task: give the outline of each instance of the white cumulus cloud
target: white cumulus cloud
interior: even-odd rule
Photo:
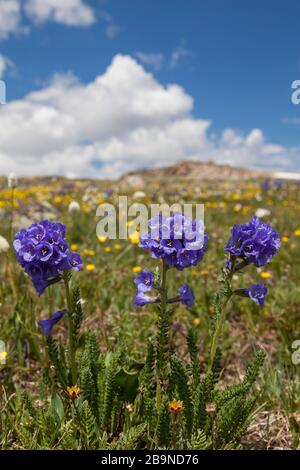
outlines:
[[[175,84],[164,86],[130,56],[117,55],[105,72],[86,85],[70,74],[65,76],[55,76],[49,86],[28,94],[21,100],[11,102],[0,108],[0,163],[1,173],[15,172],[20,175],[63,175],[71,177],[116,177],[125,171],[137,168],[161,166],[185,159],[200,161],[212,160],[247,166],[267,166],[285,170],[300,167],[300,151],[267,142],[261,130],[256,128],[246,134],[227,128],[218,139],[210,133],[211,122],[204,119],[196,119],[193,115],[193,99],[183,88]]]
[[[3,77],[8,70],[10,70],[10,71],[15,69],[14,63],[8,58],[5,56],[1,54],[0,55],[0,79],[3,78]]]
[[[35,21],[39,23],[49,21],[55,21],[70,26],[86,26],[91,25],[95,20],[93,9],[82,0],[26,0],[25,7],[26,14]]]
[[[160,53],[150,53],[139,51],[135,53],[135,55],[139,61],[143,64],[147,66],[153,67],[154,70],[160,70],[164,63],[165,59],[164,54]]]
[[[0,55],[0,78],[2,78],[6,70],[7,66],[7,59],[2,55]]]
[[[21,9],[19,0],[0,0],[0,39],[6,39],[10,33],[14,32],[18,32],[20,30],[21,16]]]
[[[0,0],[0,40],[7,39],[12,33],[24,33],[29,31],[29,25],[24,26],[25,20],[37,23],[43,23],[47,21],[53,21],[68,26],[87,26],[92,25],[96,20],[94,9],[83,0]]]

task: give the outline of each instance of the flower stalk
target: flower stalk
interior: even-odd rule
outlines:
[[[74,343],[73,330],[72,305],[71,298],[69,282],[69,276],[67,272],[63,276],[65,288],[67,304],[68,331],[69,339],[69,346],[70,360],[72,380],[72,384],[75,386],[77,382],[77,373],[76,356],[76,352]]]
[[[168,347],[169,323],[167,309],[167,273],[168,267],[164,261],[162,261],[161,279],[160,286],[160,296],[159,315],[160,315],[158,331],[157,342],[157,379],[156,398],[156,402],[157,410],[159,410],[161,405],[161,382],[164,378],[166,374],[166,355]]]
[[[167,295],[167,272],[168,268],[167,264],[163,261],[162,264],[162,269],[161,288],[160,287],[161,295],[161,315],[164,316],[166,315]]]
[[[209,362],[208,367],[208,373],[210,373],[212,369],[215,358],[219,340],[223,330],[223,326],[225,322],[226,318],[227,307],[230,300],[233,294],[231,287],[231,283],[233,275],[236,269],[235,265],[236,263],[236,257],[231,255],[230,259],[229,270],[224,270],[223,275],[223,281],[225,285],[225,292],[221,290],[221,294],[225,295],[225,299],[220,312],[217,312],[217,317],[215,330],[213,336],[211,345]]]
[[[222,333],[224,323],[225,323],[226,318],[227,306],[231,297],[231,293],[225,300],[225,301],[222,307],[221,313],[217,320],[216,326],[212,340],[211,346],[209,363],[208,368],[208,373],[211,372],[213,365],[219,340]]]

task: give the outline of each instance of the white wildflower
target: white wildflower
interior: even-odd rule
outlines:
[[[69,214],[70,213],[79,212],[80,210],[80,204],[76,201],[71,201],[68,207]]]
[[[8,251],[9,249],[9,244],[6,239],[2,236],[0,234],[0,253],[3,253]]]
[[[133,198],[134,199],[142,199],[146,197],[146,196],[145,192],[141,191],[136,191],[135,193],[134,191]]]
[[[269,216],[271,212],[270,211],[270,210],[263,208],[258,208],[256,211],[255,215],[259,218],[262,218],[266,216]]]
[[[17,183],[18,183],[17,177],[15,173],[11,172],[8,176],[8,180],[7,178],[8,183],[8,187],[12,189],[12,188],[16,188],[17,187]]]

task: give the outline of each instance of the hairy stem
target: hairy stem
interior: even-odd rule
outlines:
[[[67,304],[68,331],[69,337],[69,345],[70,359],[71,367],[72,381],[72,385],[76,385],[77,381],[77,370],[75,353],[76,353],[74,345],[73,334],[73,328],[72,309],[72,305],[70,291],[68,275],[66,272],[63,277],[64,281],[66,294]]]
[[[217,320],[217,322],[212,341],[210,354],[210,358],[208,368],[208,372],[211,372],[216,353],[216,352],[218,345],[219,339],[221,335],[223,327],[226,317],[226,309],[229,301],[231,297],[231,295],[226,298],[226,299],[223,305],[220,317]]]
[[[226,318],[226,311],[228,303],[232,296],[231,282],[236,266],[236,257],[232,256],[231,259],[231,264],[229,272],[225,276],[224,278],[226,282],[230,287],[230,291],[226,293],[225,300],[222,307],[221,313],[217,319],[216,327],[214,333],[211,346],[210,356],[208,368],[208,373],[211,372],[213,365],[219,340],[222,333],[223,326]]]
[[[161,315],[166,315],[167,294],[167,266],[165,262],[163,261],[162,271],[161,288]]]
[[[10,201],[11,210],[9,224],[9,241],[10,247],[12,247],[13,237],[13,232],[14,214],[14,209],[15,191],[15,187],[11,188]]]
[[[167,320],[166,318],[167,314],[167,273],[168,267],[163,260],[162,268],[160,288],[160,314],[159,327],[157,341],[157,379],[156,400],[157,410],[161,409],[160,408],[161,402],[161,380],[165,375],[166,366],[165,361],[166,349],[168,348],[168,344],[166,344],[166,335],[165,327]]]

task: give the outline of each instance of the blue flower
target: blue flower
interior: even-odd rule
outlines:
[[[265,299],[267,294],[267,289],[265,285],[259,283],[251,285],[248,289],[245,289],[245,294],[258,305],[262,307],[264,306]]]
[[[51,257],[53,253],[54,250],[52,245],[49,243],[45,241],[43,241],[37,246],[36,251],[37,258],[41,261],[48,261]]]
[[[194,303],[195,298],[193,290],[187,285],[189,284],[184,284],[180,289],[179,287],[180,300],[183,304],[189,307],[191,307],[195,304]]]
[[[268,191],[270,187],[270,181],[268,180],[264,180],[261,184],[261,189],[264,191]]]
[[[63,271],[68,270],[80,270],[83,264],[79,254],[71,253],[69,246],[65,239],[66,227],[62,224],[58,222],[52,222],[44,220],[40,222],[20,231],[15,235],[15,239],[13,245],[17,256],[17,260],[24,269],[26,273],[30,276],[36,290],[40,295],[50,285],[61,280]]]
[[[142,291],[140,291],[138,290],[134,300],[134,304],[141,307],[147,304],[152,303],[154,303],[158,300],[147,295]]]
[[[136,277],[134,281],[137,286],[139,292],[144,292],[149,291],[152,289],[154,282],[154,277],[153,273],[147,270],[142,270]]]
[[[264,223],[255,216],[247,223],[239,225],[234,225],[229,239],[225,247],[225,251],[229,252],[231,256],[239,258],[246,264],[253,264],[257,267],[267,264],[278,251],[280,246],[280,238],[278,234],[270,225]]]
[[[181,213],[176,213],[167,218],[161,215],[155,217],[149,220],[148,224],[150,231],[142,235],[139,246],[150,252],[153,258],[159,258],[164,260],[166,264],[174,267],[179,270],[196,265],[202,260],[207,246],[208,238],[204,231],[203,223],[201,221],[191,220]]]
[[[50,336],[52,332],[52,330],[54,326],[63,316],[66,312],[66,310],[62,310],[54,313],[49,319],[45,320],[40,320],[38,323],[42,330],[43,335],[46,336]]]

